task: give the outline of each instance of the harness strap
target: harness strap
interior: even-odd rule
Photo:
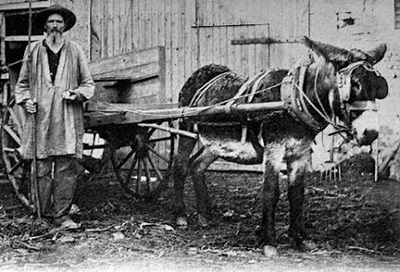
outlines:
[[[304,92],[301,91],[304,89],[304,82],[305,76],[307,69],[308,65],[302,65],[289,72],[287,76],[283,80],[284,84],[282,84],[281,89],[281,100],[287,102],[288,106],[288,111],[291,116],[298,121],[308,126],[313,130],[317,132],[321,131],[325,126],[325,124],[322,124],[313,117],[308,110],[307,104],[310,101],[305,101],[306,98]],[[296,78],[298,78],[298,82],[296,82]]]
[[[350,97],[351,87],[351,75],[356,68],[360,66],[362,66],[367,70],[374,72],[380,77],[380,73],[369,63],[365,61],[359,61],[353,63],[337,72],[337,83],[339,91],[341,104],[345,102],[349,101]]]
[[[189,104],[189,106],[196,106],[196,105],[199,100],[209,89],[214,83],[223,77],[229,74],[233,75],[237,75],[236,74],[230,71],[219,74],[210,80],[205,84],[197,91],[196,92],[191,101]]]
[[[239,89],[237,93],[233,98],[233,99],[228,102],[227,105],[231,105],[235,103],[238,99],[242,98],[242,96],[249,93],[249,90],[253,91],[253,88],[250,87],[254,86],[255,82],[263,76],[265,72],[260,72],[253,77],[247,80]],[[252,97],[249,96],[247,102],[251,102],[254,95],[252,95]]]
[[[250,94],[247,98],[247,103],[249,103],[253,100],[255,93],[257,90],[259,84],[263,78],[267,75],[269,71],[263,71],[261,72],[260,72],[250,79],[247,80],[240,88],[237,93],[233,98],[233,99],[228,102],[227,105],[231,105],[238,101],[241,98],[246,94]],[[243,124],[242,127],[241,139],[241,143],[243,143],[246,141],[248,130],[247,124]]]
[[[270,72],[270,70],[268,70],[261,73],[260,72],[260,76],[256,79],[252,85],[250,94],[247,101],[248,103],[252,102],[253,99],[255,94],[259,88],[259,86],[261,82]]]

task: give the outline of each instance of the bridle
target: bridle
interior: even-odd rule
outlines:
[[[343,116],[344,122],[350,124],[351,124],[351,120],[350,113],[353,111],[377,111],[377,106],[375,100],[357,101],[350,101],[351,91],[352,85],[351,78],[353,73],[356,68],[362,67],[366,70],[376,73],[377,77],[381,74],[369,63],[365,61],[359,61],[354,63],[353,63],[337,72],[337,81],[339,96],[339,103],[340,107],[338,115]],[[333,105],[334,102],[330,100],[330,105]],[[358,86],[362,89],[361,85]],[[331,95],[329,98],[331,99]]]
[[[380,75],[378,71],[369,63],[365,61],[361,61],[355,62],[336,72],[337,89],[335,88],[330,90],[328,98],[329,102],[329,111],[331,114],[329,115],[327,110],[323,105],[317,93],[317,79],[314,83],[314,92],[318,106],[308,97],[304,91],[304,84],[306,74],[311,63],[310,61],[299,65],[290,71],[283,81],[281,88],[281,96],[282,100],[287,102],[289,113],[297,120],[305,124],[317,133],[324,129],[330,123],[335,130],[332,134],[345,132],[349,140],[355,137],[355,132],[352,127],[351,112],[358,111],[377,111],[377,106],[375,101],[351,101],[352,77],[353,72],[359,67],[363,67],[367,70]],[[318,120],[309,112],[312,108],[323,120],[322,122]],[[316,80],[318,76],[319,68],[316,72]]]

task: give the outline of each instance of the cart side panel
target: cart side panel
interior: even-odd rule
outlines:
[[[167,103],[166,98],[165,79],[166,81],[165,52],[165,48],[160,46],[147,49],[120,54],[110,57],[100,59],[89,63],[89,68],[96,85],[95,95],[87,105],[85,115],[85,129],[91,129],[98,130],[100,126],[107,129],[113,128],[117,137],[125,137],[123,142],[128,144],[132,137],[118,131],[116,124],[129,126],[132,130],[136,131],[138,123],[143,121],[160,123],[160,120],[141,120],[125,119],[118,113],[110,114],[110,111],[127,111],[152,108],[164,108]],[[170,153],[168,144],[164,143],[160,143],[154,147],[158,153],[165,157]],[[157,156],[150,154],[154,162],[162,170],[166,169],[167,164]],[[116,151],[116,156],[124,157],[130,150],[130,146],[125,146]],[[152,138],[162,138],[168,136],[167,132],[161,131],[154,131]],[[106,104],[96,103],[97,102],[106,102]],[[129,161],[125,165],[133,163]],[[167,126],[169,124],[165,123],[163,125]]]
[[[96,84],[96,91],[93,100],[111,103],[148,104],[165,103],[166,96],[165,89],[165,47],[154,47],[148,49],[121,54],[107,58],[100,59],[89,63],[89,67]]]

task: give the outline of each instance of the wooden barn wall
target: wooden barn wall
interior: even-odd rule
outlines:
[[[90,53],[91,60],[108,57],[122,53],[157,46],[164,46],[166,57],[166,102],[176,103],[179,90],[188,76],[195,70],[203,65],[213,62],[225,65],[245,76],[255,75],[258,71],[272,67],[289,67],[296,58],[298,45],[292,42],[300,36],[308,34],[308,0],[285,0],[281,1],[265,0],[143,0],[91,0],[90,15],[91,20]],[[232,45],[232,40],[242,39],[263,38],[276,38],[283,43],[269,44],[256,44]],[[291,9],[283,9],[290,5]]]
[[[150,0],[90,0],[90,59],[95,60],[127,52],[141,50],[157,46],[165,46],[166,79],[165,84],[165,103],[177,103],[179,90],[187,78],[197,69],[206,64],[215,63],[225,65],[245,77],[250,77],[262,70],[273,68],[289,68],[297,59],[302,47],[295,43],[302,35],[308,35],[308,0],[246,0]],[[268,44],[256,43],[254,39],[264,40],[271,37],[276,43]],[[227,165],[219,166],[217,162],[217,168],[221,167],[227,170]]]

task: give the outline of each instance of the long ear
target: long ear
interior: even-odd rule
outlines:
[[[301,41],[302,43],[316,53],[323,56],[327,60],[331,62],[340,69],[346,66],[351,62],[353,61],[353,56],[352,52],[349,51],[332,45],[326,44],[320,42],[314,41],[304,36]]]
[[[367,54],[370,59],[370,61],[369,62],[374,65],[375,64],[382,60],[386,52],[387,48],[386,44],[382,43],[375,48],[369,51],[364,52]]]
[[[353,60],[356,61],[363,60],[368,62],[372,64],[373,65],[379,62],[384,56],[387,49],[386,44],[382,43],[375,48],[371,50],[367,51],[364,52],[358,49],[352,49],[351,52],[353,55]]]
[[[312,50],[317,53],[323,56],[328,60],[335,64],[338,68],[342,68],[353,62],[365,60],[373,65],[380,61],[384,56],[387,49],[386,44],[381,44],[372,50],[363,52],[363,51],[357,49],[353,49],[349,51],[345,49],[339,48],[335,46],[314,41],[311,40],[307,37],[303,37],[302,42],[304,44]]]

